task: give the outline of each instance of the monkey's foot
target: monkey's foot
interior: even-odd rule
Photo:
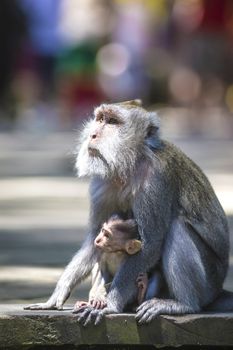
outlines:
[[[74,313],[78,315],[76,317],[78,322],[82,324],[84,327],[90,324],[98,325],[101,321],[104,315],[109,314],[116,313],[116,311],[107,307],[101,310],[96,309],[91,306],[88,307],[84,306]]]
[[[171,315],[171,314],[175,315],[192,313],[199,310],[195,310],[188,306],[184,304],[178,302],[174,300],[166,299],[160,299],[154,298],[146,301],[139,306],[136,311],[136,320],[137,320],[139,324],[148,323],[152,321],[154,319],[159,315],[164,314]]]
[[[137,298],[139,306],[142,303],[145,298],[146,290],[147,292],[148,282],[148,277],[147,273],[140,273],[136,281],[138,288],[138,294]]]

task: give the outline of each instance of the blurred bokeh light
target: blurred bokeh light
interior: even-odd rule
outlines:
[[[76,127],[91,113],[93,106],[103,101],[118,101],[141,96],[147,106],[168,108],[187,107],[188,133],[203,133],[206,115],[210,106],[219,107],[219,113],[224,113],[229,125],[227,136],[232,133],[232,96],[233,74],[232,62],[233,56],[233,6],[231,0],[138,0],[134,1],[126,0],[38,0],[3,0],[0,4],[1,73],[0,78],[0,129],[5,130],[41,130],[66,131]],[[197,117],[198,123],[191,121]],[[198,117],[201,108],[202,118]]]

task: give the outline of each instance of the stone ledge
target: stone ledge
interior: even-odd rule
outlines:
[[[139,326],[136,322],[133,314],[126,314],[110,315],[97,326],[89,326],[85,328],[77,323],[75,317],[71,312],[71,308],[67,307],[64,311],[31,311],[23,310],[23,305],[0,305],[0,348],[16,349],[47,348],[51,347],[78,348],[84,345],[96,345],[100,344],[111,345],[139,345],[170,346],[174,347],[191,345],[220,346],[233,346],[233,313],[220,313],[196,314],[176,317],[172,316],[161,316],[148,325]]]

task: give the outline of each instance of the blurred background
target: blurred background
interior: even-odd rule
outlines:
[[[157,110],[161,118],[163,136],[176,144],[200,165],[210,179],[227,214],[232,238],[233,232],[233,0],[14,0],[0,0],[0,303],[43,301],[50,295],[61,272],[80,245],[86,231],[88,218],[88,181],[75,178],[74,164],[77,133],[85,119],[91,115],[94,107],[103,101],[114,102],[140,97],[147,108]],[[233,250],[232,246],[229,273],[224,286],[233,291]],[[87,297],[89,280],[77,289],[79,299]],[[75,292],[70,299],[71,304],[78,297]]]

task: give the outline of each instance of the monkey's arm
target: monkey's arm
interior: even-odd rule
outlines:
[[[87,276],[90,272],[95,262],[96,262],[97,254],[93,243],[95,236],[94,232],[88,235],[81,248],[76,254],[66,268],[60,278],[53,293],[47,302],[43,303],[33,304],[26,306],[25,309],[62,309],[63,305],[68,298],[74,286]]]
[[[100,267],[100,263],[98,261],[94,266],[92,270],[92,286],[89,293],[89,298],[88,302],[82,301],[77,301],[74,306],[73,313],[76,313],[79,309],[83,307],[87,307],[91,305],[95,308],[98,309],[103,309],[106,305],[106,298],[107,294],[106,283]]]
[[[53,293],[46,303],[42,303],[29,305],[24,309],[61,309],[63,305],[68,298],[73,288],[90,273],[97,260],[98,253],[94,245],[94,241],[98,233],[103,222],[109,217],[110,213],[115,211],[110,206],[105,205],[105,188],[100,180],[92,181],[90,192],[91,199],[90,232],[86,238],[80,250],[75,255],[64,271],[59,280]]]
[[[106,284],[103,274],[101,270],[100,265],[99,263],[96,263],[92,271],[92,287],[89,293],[89,301],[96,299],[98,299],[105,300],[107,295]]]

